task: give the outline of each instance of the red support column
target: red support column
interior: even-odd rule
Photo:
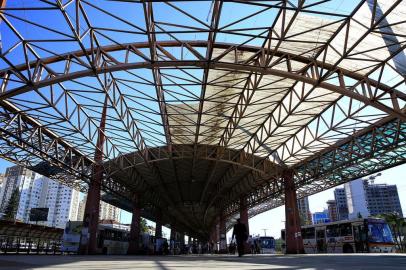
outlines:
[[[297,203],[297,198],[295,186],[293,177],[294,175],[293,170],[286,170],[283,174],[284,185],[285,191],[285,219],[286,217],[285,228],[286,254],[304,254],[304,249],[301,233],[300,218]]]
[[[173,254],[171,255],[175,255],[175,246],[176,238],[177,232],[176,234],[176,229],[175,225],[172,224],[171,226],[170,237],[170,252]]]
[[[210,250],[212,253],[216,253],[214,252],[218,251],[219,234],[218,229],[218,222],[216,218],[216,222],[213,227],[211,232],[209,242],[210,246]]]
[[[139,203],[139,199],[137,195],[136,194],[134,195],[133,204],[132,218],[130,234],[129,246],[127,252],[127,254],[137,254],[139,251],[139,247],[140,229],[141,213],[141,209]]]
[[[0,6],[1,8],[5,8],[6,6],[6,4],[7,0],[0,0]],[[1,19],[0,21],[1,23]]]
[[[219,253],[223,254],[227,254],[227,245],[226,232],[227,234],[226,227],[226,221],[223,213],[220,215],[219,230],[219,237],[220,242]]]
[[[246,225],[247,233],[249,236],[249,232],[248,211],[247,200],[245,197],[240,199],[240,217],[241,223],[245,224]],[[249,244],[245,242],[245,253],[250,253],[250,248]]]
[[[156,219],[155,238],[162,238],[162,213],[160,209],[158,209],[156,213]]]
[[[170,240],[174,240],[175,242],[176,238],[176,230],[174,226],[175,225],[171,225],[170,238]]]
[[[89,238],[87,243],[82,245],[80,249],[80,253],[85,254],[97,254],[97,232],[99,220],[100,198],[101,184],[103,176],[103,153],[105,138],[105,131],[108,99],[106,95],[102,112],[97,142],[96,147],[94,161],[95,159],[95,164],[93,168],[93,177],[89,184],[89,188],[86,200],[84,215],[84,227],[88,227]]]

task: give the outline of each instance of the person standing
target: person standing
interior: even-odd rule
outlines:
[[[247,241],[250,248],[251,253],[252,255],[256,253],[255,252],[254,240],[252,236],[253,235],[249,235],[249,236]]]
[[[233,230],[232,239],[236,238],[238,254],[239,258],[240,257],[244,255],[244,242],[247,240],[248,236],[246,225],[242,223],[240,217],[239,219],[238,217],[237,222],[234,226]]]

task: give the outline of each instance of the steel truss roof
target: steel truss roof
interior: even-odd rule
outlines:
[[[132,193],[141,193],[145,216],[152,218],[157,208],[165,210],[165,223],[176,223],[176,227],[192,235],[205,236],[221,211],[231,218],[238,212],[239,199],[247,196],[251,217],[283,204],[283,189],[281,171],[293,169],[299,196],[306,196],[371,173],[404,163],[406,157],[405,144],[406,58],[404,54],[406,30],[404,12],[406,5],[403,1],[361,1],[342,7],[338,1],[98,1],[71,1],[9,1],[0,11],[2,46],[0,57],[0,156],[85,191],[94,165],[98,133],[103,132],[106,139],[103,154],[104,179],[103,186],[105,200],[130,210]],[[100,122],[105,100],[107,104],[106,130],[100,130]]]

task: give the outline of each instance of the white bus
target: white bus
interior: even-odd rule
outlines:
[[[99,224],[97,234],[97,245],[98,253],[103,254],[126,254],[128,249],[129,229],[125,228],[121,225],[111,224]],[[77,253],[79,250],[80,242],[88,241],[82,238],[87,237],[87,231],[83,231],[82,221],[69,221],[66,226],[63,236],[62,240],[61,249],[62,252],[70,252]]]
[[[301,234],[303,241],[305,253],[309,254],[314,253],[362,253],[366,252],[383,253],[388,253],[395,252],[395,245],[390,228],[385,220],[376,218],[367,218],[363,219],[347,220],[335,222],[312,225],[302,226]],[[282,240],[285,241],[285,230],[282,230]]]

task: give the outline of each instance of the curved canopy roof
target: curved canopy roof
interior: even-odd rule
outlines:
[[[191,234],[205,235],[221,211],[231,217],[237,213],[240,197],[248,198],[251,216],[283,204],[283,187],[280,175],[285,170],[293,170],[299,196],[306,196],[370,173],[405,163],[405,104],[406,98],[405,15],[406,5],[403,1],[238,1],[88,1],[22,1],[2,1],[0,13],[1,46],[0,67],[0,156],[86,191],[94,164],[102,163],[105,175],[103,185],[105,200],[130,210],[133,192],[140,193],[147,217],[157,209],[165,210],[165,221]],[[95,159],[96,148],[104,153],[101,162]],[[100,133],[105,139],[104,147],[100,148],[97,142]],[[104,108],[106,113],[106,128],[101,123]]]

